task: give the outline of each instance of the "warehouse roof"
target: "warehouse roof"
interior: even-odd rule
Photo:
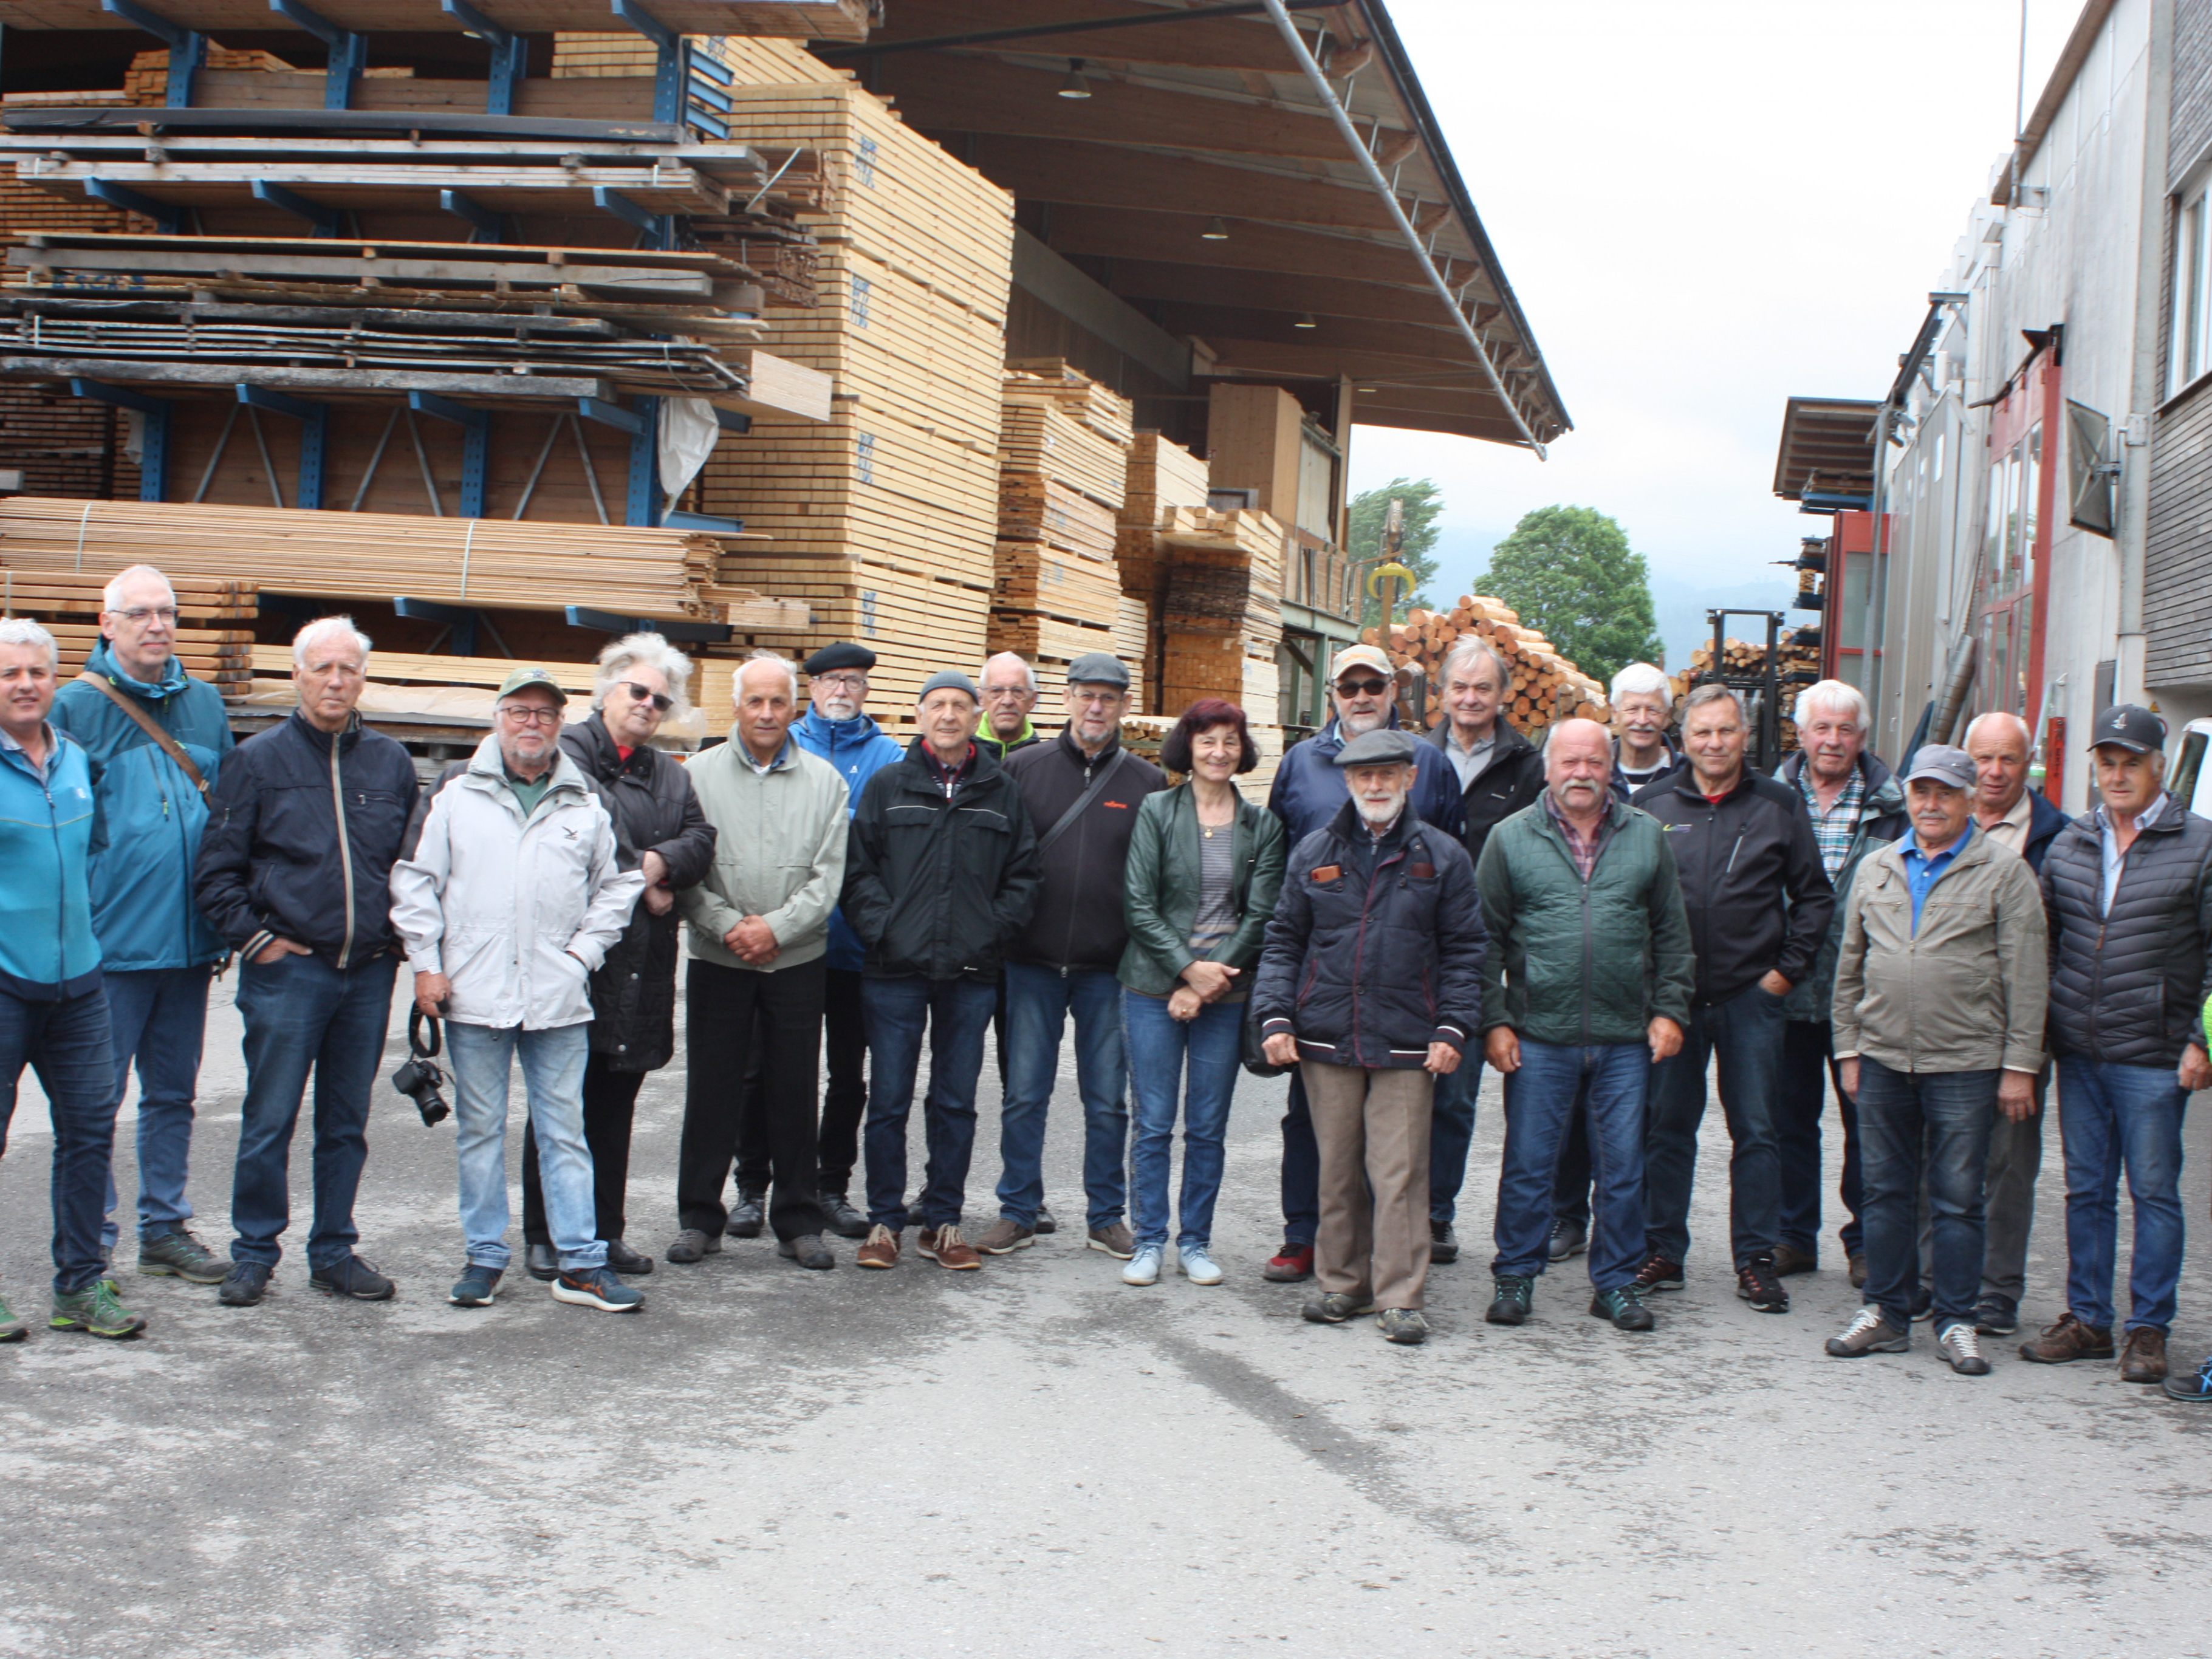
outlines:
[[[464,19],[470,11],[516,33],[623,28],[610,0],[471,0],[459,10],[445,8],[439,0],[314,0],[301,8],[334,27],[350,31],[458,33],[471,27]],[[647,0],[641,8],[665,28],[689,33],[735,33],[843,40],[866,37],[869,0]],[[264,31],[284,22],[269,0],[156,0],[144,9],[173,27],[210,33]],[[12,29],[133,29],[138,25],[125,13],[136,8],[110,9],[100,0],[9,0],[6,25]]]
[[[1774,494],[1784,500],[1807,501],[1818,497],[1823,507],[1844,505],[1866,506],[1874,487],[1875,448],[1874,427],[1880,401],[1796,397],[1787,401],[1773,485]],[[1849,503],[1827,498],[1859,497]]]

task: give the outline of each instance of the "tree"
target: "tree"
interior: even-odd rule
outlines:
[[[1603,683],[1632,660],[1657,662],[1661,653],[1645,558],[1632,550],[1626,533],[1613,518],[1588,507],[1553,506],[1525,514],[1512,532],[1492,548],[1488,568],[1478,582],[1483,591],[1504,600],[1582,671]]]
[[[1432,603],[1424,590],[1437,574],[1437,562],[1432,552],[1439,536],[1438,520],[1445,506],[1441,492],[1432,480],[1397,478],[1382,486],[1359,493],[1350,503],[1350,555],[1354,562],[1376,558],[1382,552],[1382,527],[1390,500],[1401,501],[1403,532],[1401,561],[1415,574],[1414,593],[1410,597],[1398,596],[1395,613],[1401,619],[1409,605],[1430,606]],[[1380,604],[1365,592],[1365,573],[1361,573],[1361,626],[1376,626],[1381,617]]]

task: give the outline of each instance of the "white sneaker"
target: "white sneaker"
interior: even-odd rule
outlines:
[[[1182,1273],[1194,1285],[1210,1286],[1221,1284],[1224,1275],[1205,1246],[1189,1246],[1179,1248],[1179,1261]]]
[[[1134,1286],[1149,1286],[1156,1285],[1159,1279],[1164,1254],[1163,1247],[1157,1244],[1139,1244],[1122,1270],[1121,1277],[1125,1284]]]

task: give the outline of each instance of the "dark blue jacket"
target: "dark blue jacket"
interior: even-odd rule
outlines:
[[[1283,822],[1293,846],[1329,823],[1350,799],[1342,773],[1334,762],[1346,742],[1334,717],[1319,732],[1289,749],[1279,763],[1269,793],[1268,806]],[[1417,779],[1408,805],[1420,819],[1456,838],[1463,836],[1465,813],[1458,775],[1442,750],[1431,742],[1416,742]],[[1386,724],[1394,728],[1400,725],[1395,706]]]
[[[2031,817],[2022,854],[2034,872],[2040,876],[2051,843],[2074,821],[2039,791],[2030,793]]]
[[[52,1001],[89,993],[100,984],[100,955],[92,924],[88,877],[94,805],[88,759],[82,747],[49,726],[53,738],[42,778],[18,748],[0,742],[0,990],[27,1001]]]
[[[848,792],[848,821],[869,779],[883,768],[898,763],[903,752],[898,742],[882,732],[874,720],[864,714],[842,721],[830,720],[811,708],[791,728],[791,736],[800,748],[830,764],[846,781]],[[846,921],[841,906],[831,914],[824,958],[829,969],[857,973],[864,967],[866,948]]]

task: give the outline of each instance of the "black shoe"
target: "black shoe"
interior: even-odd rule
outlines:
[[[1485,1316],[1486,1322],[1518,1327],[1526,1321],[1531,1310],[1534,1279],[1526,1276],[1502,1275],[1495,1278],[1493,1299]]]
[[[618,1274],[627,1277],[650,1274],[654,1269],[653,1259],[635,1250],[621,1240],[610,1240],[607,1248],[607,1266]]]
[[[1431,1261],[1436,1265],[1447,1265],[1457,1261],[1460,1251],[1460,1245],[1451,1223],[1432,1219],[1431,1223]]]
[[[1586,1250],[1588,1243],[1588,1229],[1586,1225],[1562,1219],[1555,1221],[1550,1235],[1548,1251],[1549,1260],[1553,1262],[1563,1261]]]
[[[2019,1328],[2017,1304],[2014,1298],[1995,1292],[1984,1295],[1977,1304],[1973,1323],[1978,1333],[1985,1335],[2006,1335],[2016,1333]]]
[[[1738,1295],[1759,1312],[1778,1314],[1788,1312],[1790,1297],[1775,1273],[1773,1257],[1764,1254],[1755,1256],[1738,1268]]]
[[[776,1248],[778,1255],[796,1261],[801,1267],[819,1270],[834,1268],[836,1259],[818,1235],[805,1235],[790,1240],[779,1242]]]
[[[1048,1235],[1056,1233],[1057,1223],[1048,1207],[1041,1203],[1032,1229],[1037,1235]]]
[[[1654,1328],[1656,1320],[1644,1304],[1638,1286],[1633,1283],[1615,1290],[1596,1292],[1589,1309],[1591,1316],[1608,1320],[1619,1329],[1632,1332],[1649,1332]]]
[[[763,1192],[740,1188],[734,1206],[729,1212],[725,1229],[726,1235],[743,1239],[758,1238],[764,1229],[765,1218]]]
[[[526,1270],[529,1277],[542,1282],[550,1282],[557,1278],[559,1272],[558,1253],[550,1243],[530,1243],[526,1249]]]
[[[829,1230],[848,1239],[864,1239],[871,1229],[866,1215],[851,1206],[843,1192],[823,1194],[820,1201]]]
[[[245,1307],[257,1305],[267,1290],[273,1271],[268,1265],[252,1261],[234,1261],[218,1291],[218,1301],[225,1306]]]
[[[1916,1291],[1910,1307],[1910,1318],[1914,1322],[1925,1322],[1933,1318],[1933,1295],[1931,1287],[1923,1285]]]
[[[918,1197],[907,1206],[905,1212],[905,1226],[908,1228],[923,1228],[928,1224],[925,1218],[921,1199]]]
[[[395,1284],[363,1258],[352,1254],[328,1267],[313,1269],[308,1281],[311,1288],[325,1293],[368,1301],[388,1300],[394,1295]]]

